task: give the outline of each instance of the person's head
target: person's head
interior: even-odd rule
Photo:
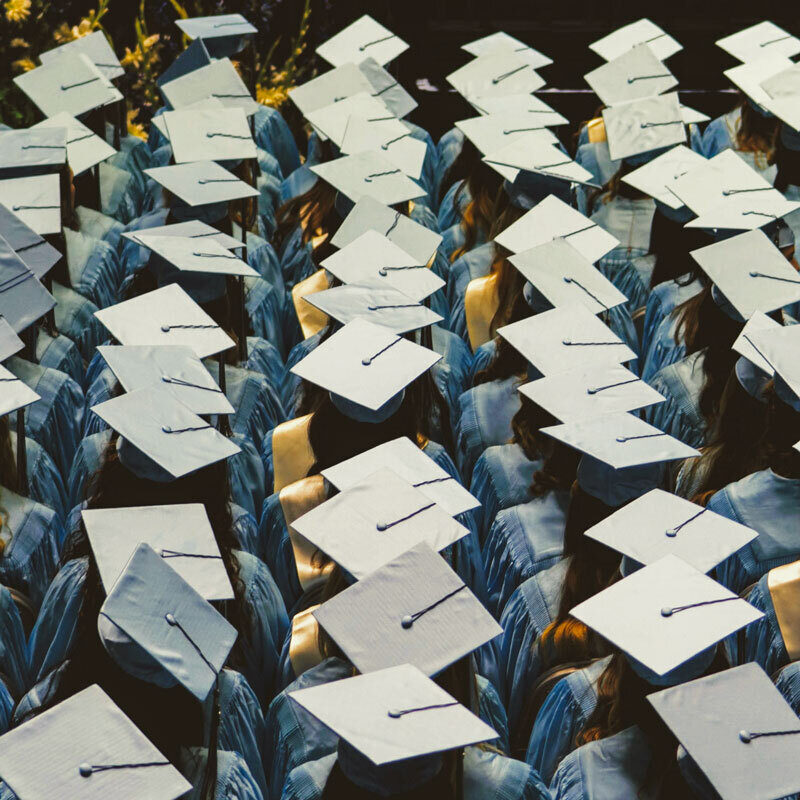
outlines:
[[[743,96],[739,104],[740,114],[740,120],[736,132],[736,150],[754,153],[763,155],[763,168],[771,163],[774,156],[778,135],[779,119],[771,115],[767,115],[758,110],[747,97]]]
[[[650,251],[656,258],[650,282],[651,288],[667,281],[681,279],[685,276],[687,284],[696,277],[699,271],[697,263],[691,256],[690,252],[710,243],[707,233],[699,229],[686,228],[682,222],[675,221],[659,211],[654,214],[651,230]]]
[[[770,469],[782,477],[800,480],[800,453],[793,447],[800,439],[800,413],[782,399],[776,391],[774,382],[770,382],[765,391],[767,402],[764,432],[755,449],[754,469]]]

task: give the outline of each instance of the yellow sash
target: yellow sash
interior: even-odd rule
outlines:
[[[775,612],[776,617],[786,650],[791,661],[800,660],[800,560],[792,563],[775,568],[768,573],[768,585]]]
[[[596,143],[606,141],[607,137],[604,124],[604,121],[602,117],[598,117],[593,119],[587,123],[588,137],[588,141],[591,143]]]
[[[309,338],[327,325],[329,317],[302,298],[306,296],[329,288],[327,276],[324,269],[320,269],[312,275],[295,285],[291,291],[293,304],[297,315],[304,338]]]
[[[474,352],[483,344],[491,340],[491,323],[498,308],[499,300],[496,289],[497,279],[497,273],[490,274],[470,281],[466,290],[464,302],[466,323],[471,347]]]
[[[307,476],[316,460],[309,439],[309,429],[312,413],[282,423],[274,429],[272,443],[274,481],[273,492],[279,492],[288,485]]]
[[[315,605],[295,615],[292,622],[292,630],[289,648],[289,656],[295,675],[299,676],[322,661],[322,655],[319,650],[317,638],[318,624],[312,612],[320,605]]]

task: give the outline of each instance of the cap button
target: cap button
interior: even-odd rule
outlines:
[[[168,325],[162,325],[161,327],[161,331],[164,332],[169,332],[170,329]]]
[[[79,765],[78,770],[81,777],[87,778],[91,776],[93,772],[92,766],[89,764],[84,762]]]
[[[361,362],[363,366],[368,366],[372,363],[370,358],[362,358]]]
[[[665,530],[665,535],[668,537],[673,538],[677,536],[677,530],[673,528],[666,531]]]
[[[385,277],[387,276],[387,272],[385,268],[380,268],[379,271],[378,270],[380,276]]]
[[[174,626],[178,623],[177,622],[173,614],[168,612],[169,613],[165,614],[165,619],[170,626]]]
[[[751,734],[745,730],[741,730],[738,735],[741,742],[746,743],[744,744],[749,744],[752,740]]]
[[[671,617],[673,614],[673,609],[669,607],[663,607],[660,612],[663,618],[664,617]]]
[[[389,709],[387,713],[389,717],[394,719],[401,718],[402,716],[402,712],[398,710],[394,709]]]
[[[376,525],[376,529],[381,532],[382,532],[386,531],[388,526],[384,523],[377,523]]]
[[[401,626],[405,629],[409,629],[413,626],[414,620],[411,615],[405,615],[401,620]]]

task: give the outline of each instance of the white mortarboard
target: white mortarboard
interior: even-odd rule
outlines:
[[[134,652],[142,649],[167,674],[202,702],[206,699],[237,638],[237,630],[174,569],[146,543],[139,543],[108,594],[100,610],[98,629],[105,647],[122,668],[138,674],[140,666]],[[147,673],[153,674],[151,665]]]
[[[770,53],[755,60],[749,61],[725,71],[724,75],[754,102],[763,108],[770,102],[770,97],[761,86],[763,81],[792,67],[793,63],[790,59],[780,53]]]
[[[219,99],[212,97],[206,97],[195,102],[182,106],[180,112],[193,111],[216,111],[224,113],[225,107]],[[169,129],[167,125],[166,108],[164,113],[155,115],[150,122],[164,137],[169,142],[171,137]]]
[[[515,253],[530,249],[558,237],[565,238],[586,258],[593,263],[619,245],[619,241],[613,236],[588,218],[555,196],[549,196],[494,238],[496,243]]]
[[[380,153],[372,151],[343,157],[309,167],[312,171],[355,203],[363,196],[370,196],[387,205],[391,205],[422,197],[426,192]]]
[[[443,318],[425,305],[411,302],[409,297],[391,286],[378,287],[350,284],[339,286],[304,296],[303,300],[344,325],[358,318],[362,318],[398,334],[403,334],[441,322]]]
[[[360,116],[371,121],[394,119],[394,116],[380,99],[373,96],[371,92],[360,92],[311,111],[305,116],[308,120],[321,135],[332,140],[337,147],[341,147],[349,119],[353,115]]]
[[[482,160],[500,173],[506,179],[513,182],[520,171],[533,172],[571,182],[593,185],[593,174],[571,159],[561,149],[550,143],[543,142],[538,132],[533,132],[509,143],[500,150],[489,153]]]
[[[154,386],[166,386],[177,400],[197,415],[232,414],[234,409],[206,368],[191,348],[185,346],[163,345],[155,346],[121,345],[98,346],[97,350],[112,370],[126,392]]]
[[[419,264],[428,264],[434,256],[438,247],[442,240],[442,236],[368,195],[364,195],[356,203],[330,241],[337,248],[345,247],[367,231],[374,230],[386,237],[408,254]]]
[[[503,632],[500,626],[443,558],[422,541],[324,603],[313,612],[315,618],[341,649],[360,673],[369,673],[406,663],[411,664],[431,677]]]
[[[649,97],[663,93],[676,86],[678,81],[662,61],[658,59],[647,45],[639,45],[585,75],[584,78],[603,103],[608,106],[623,102]]]
[[[774,375],[774,368],[753,343],[752,338],[757,331],[766,330],[774,330],[782,327],[778,322],[759,311],[754,313],[747,322],[732,346],[733,350],[746,358],[762,371],[770,376]]]
[[[41,236],[8,207],[0,203],[0,235],[24,263],[29,270],[38,278],[43,277],[56,262],[61,258],[61,254]]]
[[[623,26],[589,45],[589,48],[606,61],[610,61],[623,55],[631,49],[641,44],[646,44],[657,58],[663,61],[684,48],[677,41],[649,19],[644,18]]]
[[[628,301],[627,297],[618,289],[589,261],[565,239],[554,239],[536,247],[511,256],[509,260],[548,302],[555,308],[567,305],[583,305],[596,315]]]
[[[213,319],[176,284],[170,284],[158,289],[96,312],[96,316],[118,342],[123,345],[184,345],[192,348],[199,358],[205,358],[233,347],[235,343]]]
[[[124,394],[94,406],[90,409],[130,444],[172,477],[176,479],[228,458],[241,451],[239,447],[177,400],[167,387],[154,386]]]
[[[622,177],[622,181],[645,193],[673,209],[679,209],[684,205],[668,188],[671,183],[688,171],[704,164],[706,160],[703,156],[683,145],[678,145],[645,164]]]
[[[176,24],[189,39],[209,39],[233,37],[238,37],[258,33],[257,28],[239,13],[224,14],[183,19],[177,19]]]
[[[191,790],[191,785],[112,701],[98,685],[93,684],[7,733],[0,740],[0,771],[6,784],[20,800],[49,800],[56,796],[70,797],[74,800],[103,800],[111,796],[121,800],[135,800],[146,797],[150,800],[177,800]]]
[[[145,234],[149,238],[158,236],[181,237],[206,241],[213,241],[220,244],[228,250],[238,249],[244,247],[244,243],[227,234],[221,232],[200,220],[189,220],[157,227],[130,231],[122,234],[123,237],[136,243],[138,237]]]
[[[404,173],[415,180],[420,179],[427,150],[425,142],[413,137],[412,132],[403,122],[393,117],[369,118],[351,115],[348,120],[345,132],[340,147],[343,154],[351,154],[373,150],[380,152],[394,165],[401,168]]]
[[[447,76],[447,81],[463,96],[468,99],[517,94],[529,94],[543,87],[546,83],[535,71],[521,54],[510,52],[499,52],[478,57]]]
[[[384,328],[362,319],[357,319],[344,326],[290,369],[292,373],[370,411],[378,411],[400,393],[413,381],[441,359],[440,355],[394,334]]]
[[[217,98],[227,107],[241,107],[249,117],[256,112],[259,106],[252,97],[242,79],[228,58],[222,58],[160,86],[162,93],[173,109],[178,109],[209,97]]]
[[[60,233],[61,229],[61,195],[59,174],[46,174],[4,179],[0,180],[0,202],[4,205],[37,233],[42,234]]]
[[[661,489],[656,488],[634,500],[586,531],[586,535],[643,565],[651,564],[668,554],[676,556],[701,572],[706,573],[758,536],[754,530]]]
[[[609,146],[609,153],[613,161],[638,155],[685,142],[686,133],[677,93],[671,93],[663,96],[655,96],[623,103],[604,109],[602,114]]]
[[[4,361],[24,348],[24,343],[4,317],[0,316],[0,362]]]
[[[146,543],[159,555],[199,594],[207,600],[228,600],[234,597],[232,586],[204,505],[197,503],[82,510],[81,514],[88,539],[93,551],[102,583],[108,594],[139,544]]]
[[[377,766],[458,748],[496,738],[497,733],[411,664],[405,664],[384,670],[290,692],[288,696]]]
[[[700,456],[699,451],[642,420],[634,414],[622,412],[559,425],[540,428],[541,432],[604,463],[616,470]]]
[[[318,109],[362,92],[371,93],[375,90],[366,76],[355,64],[347,63],[289,90],[289,97],[303,114],[304,116]]]
[[[501,114],[524,115],[534,121],[536,125],[543,125],[549,127],[569,124],[567,119],[534,94],[514,94],[498,96],[470,97],[468,102],[481,114]]]
[[[67,157],[66,141],[67,133],[64,127],[46,129],[36,128],[0,131],[0,170],[24,170],[31,174],[35,171],[43,172],[56,171],[66,163]]]
[[[16,76],[13,80],[18,86],[47,117],[52,116],[64,110],[74,116],[78,116],[99,107],[116,101],[121,97],[120,93],[109,85],[98,68],[94,66],[87,56],[77,53],[65,55],[47,64]]]
[[[768,111],[778,117],[792,129],[796,131],[800,128],[800,70],[797,65],[793,65],[763,80],[760,85],[768,97],[763,104]]]
[[[371,17],[365,14],[315,49],[317,54],[335,68],[350,62],[357,64],[367,58],[371,58],[381,65],[388,63],[405,51],[409,45]]]
[[[800,760],[797,756],[800,726],[796,712],[757,663],[748,663],[676,687],[648,695],[648,700],[710,782],[721,800],[768,800],[795,795],[800,789]]]
[[[145,169],[145,173],[189,206],[196,206],[250,197],[258,196],[258,191],[213,161],[198,162]]]
[[[207,48],[202,39],[196,39],[174,59],[172,63],[157,77],[156,82],[159,88],[164,84],[211,63],[212,59]],[[168,102],[165,107],[170,108]]]
[[[380,98],[393,114],[399,118],[404,117],[416,108],[418,104],[399,82],[385,69],[371,57],[365,59],[358,64],[358,68],[371,84],[373,96]]]
[[[240,108],[226,108],[221,110],[207,109],[192,109],[167,111],[164,115],[175,162],[235,160],[256,158],[256,146],[253,140],[245,112]]]
[[[61,112],[38,123],[32,127],[36,129],[59,128],[66,128],[66,148],[69,165],[74,175],[78,175],[95,165],[114,155],[117,151],[104,140],[81,122],[66,112]]]
[[[39,400],[40,396],[6,368],[0,364],[0,417],[26,407]],[[7,322],[0,331],[4,335]],[[3,335],[4,343],[8,339]],[[9,332],[13,334],[13,329]]]
[[[662,402],[665,398],[648,384],[622,365],[614,364],[595,366],[591,364],[578,369],[557,373],[523,384],[519,389],[520,393],[535,403],[563,423],[570,423],[618,412],[631,411]]]
[[[66,56],[81,54],[86,56],[103,75],[107,80],[113,80],[124,75],[125,72],[111,45],[103,32],[98,30],[55,48],[39,54],[39,59],[43,65],[58,64],[60,59]]]
[[[257,277],[259,273],[223,246],[210,238],[196,238],[161,235],[149,236],[145,230],[137,232],[134,241],[156,253],[181,272],[190,272],[251,277]]]
[[[476,57],[505,52],[513,52],[525,59],[532,68],[537,69],[552,64],[553,60],[542,53],[503,31],[496,32],[472,41],[462,46],[461,49]]]
[[[419,543],[424,541],[437,551],[455,543],[469,531],[422,492],[387,468],[383,468],[301,516],[291,524],[294,529],[358,580],[364,577]]]
[[[522,139],[527,142],[542,142],[548,144],[558,143],[557,137],[545,127],[545,121],[537,115],[531,115],[524,111],[493,114],[487,114],[458,121],[454,124],[474,146],[483,154],[492,153],[502,149],[517,139]]]
[[[354,283],[364,286],[378,287],[389,286],[398,290],[417,304],[444,286],[445,282],[429,268],[407,253],[386,237],[374,230],[369,230],[321,262],[321,266],[344,283]]]
[[[800,54],[800,41],[795,37],[773,23],[768,21],[764,21],[716,41],[715,44],[742,62],[756,61],[766,55],[779,54],[788,57]]]
[[[691,255],[744,320],[749,319],[756,310],[766,313],[800,300],[800,274],[761,230],[752,230],[692,251]]]
[[[420,491],[452,516],[477,508],[480,504],[464,487],[407,437],[402,437],[384,443],[322,471],[323,477],[340,491],[350,488],[381,469],[388,468]]]
[[[764,615],[732,592],[675,556],[667,555],[659,560],[630,575],[572,609],[570,614],[611,642],[657,676],[663,676],[689,661],[730,634]]]
[[[710,119],[709,115],[692,108],[681,103],[680,108],[681,116],[685,125],[697,124],[709,121]]]
[[[17,333],[25,329],[55,306],[55,300],[38,279],[28,268],[6,241],[0,236],[0,314]]]
[[[800,325],[790,325],[776,329],[765,329],[753,331],[749,338],[751,342],[771,366],[771,373],[774,373],[776,396],[793,407],[795,411],[800,411],[800,360],[797,355],[800,350]]]
[[[602,364],[618,364],[635,359],[637,355],[596,316],[583,305],[572,305],[549,310],[497,329],[497,333],[507,341],[545,376],[586,366]]]

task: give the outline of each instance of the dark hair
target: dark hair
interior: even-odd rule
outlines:
[[[754,470],[770,469],[784,478],[800,480],[800,453],[793,447],[800,439],[800,414],[779,398],[775,392],[774,382],[770,382],[765,391],[767,402],[766,419],[764,432],[755,449]]]
[[[655,255],[655,263],[650,282],[650,288],[673,279],[681,285],[687,285],[699,276],[700,271],[690,252],[709,243],[708,234],[701,230],[684,227],[682,223],[674,221],[657,210],[653,218],[650,242],[650,253]]]
[[[738,106],[740,110],[740,118],[735,137],[737,150],[759,154],[763,154],[764,163],[762,168],[766,168],[772,162],[779,137],[780,120],[773,116],[766,117],[754,109],[746,96],[742,95]]]
[[[622,180],[624,176],[638,168],[624,161],[618,169],[605,183],[601,188],[589,188],[586,195],[588,215],[593,211],[598,200],[605,204],[612,202],[618,197],[631,200],[638,200],[649,199],[648,195]]]
[[[0,416],[0,486],[4,487],[14,492],[18,492],[20,487],[20,482],[17,470],[17,464],[11,441],[9,422],[9,415]],[[25,447],[25,442],[17,441],[17,447]]]

